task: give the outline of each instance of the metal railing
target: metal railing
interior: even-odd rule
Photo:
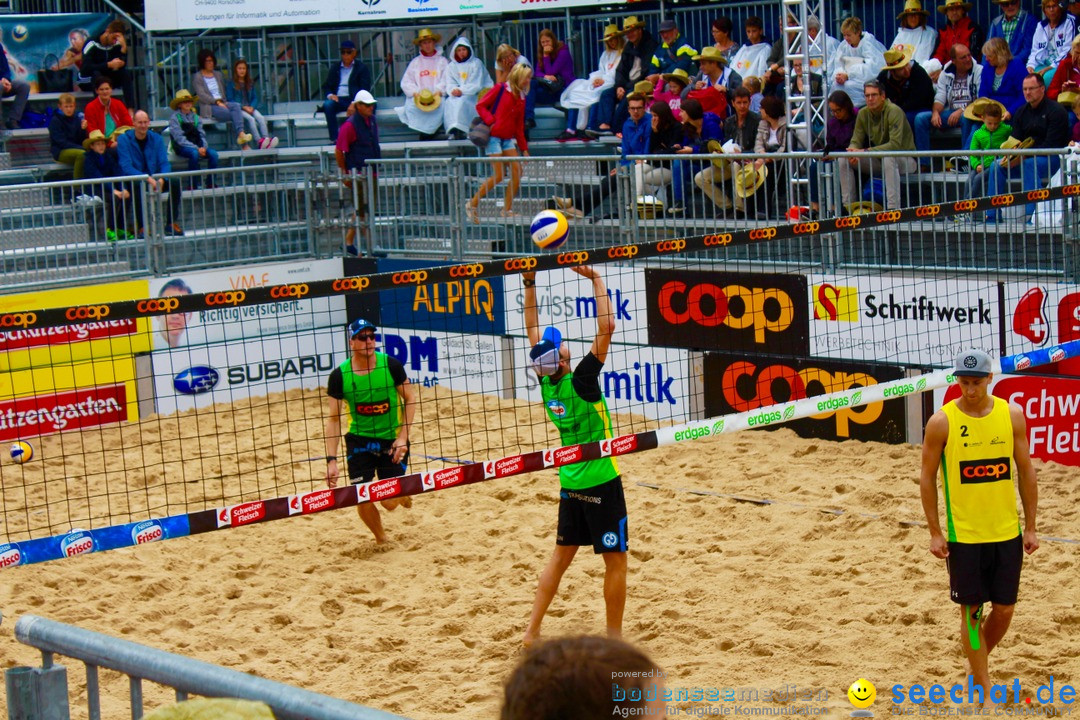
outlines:
[[[15,710],[14,699],[26,716],[13,713],[12,717],[42,717],[41,708],[49,707],[53,712],[68,709],[66,674],[62,667],[55,665],[53,655],[57,654],[83,662],[86,672],[87,704],[89,720],[101,719],[99,667],[128,675],[131,718],[137,720],[143,716],[142,682],[149,681],[175,689],[178,703],[191,695],[261,701],[270,706],[277,719],[300,720],[405,720],[399,716],[186,657],[33,615],[22,615],[15,624],[16,640],[42,651],[42,668],[12,668],[7,671],[9,710]],[[26,700],[35,707],[21,707]],[[62,717],[58,713],[47,717]]]

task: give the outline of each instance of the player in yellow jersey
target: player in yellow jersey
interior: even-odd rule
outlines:
[[[968,661],[972,681],[983,689],[974,695],[987,704],[991,703],[988,655],[1003,637],[1011,622],[1018,592],[1023,553],[1031,554],[1040,546],[1036,532],[1037,480],[1029,453],[1025,418],[1020,408],[988,393],[992,375],[992,360],[981,350],[966,350],[957,355],[954,373],[962,395],[935,413],[926,426],[921,462],[920,493],[931,536],[929,551],[947,562],[951,599],[961,606],[961,644]],[[940,468],[947,524],[943,534],[938,515],[937,476]],[[1024,518],[1022,531],[1016,507],[1014,481],[1018,484]],[[992,610],[983,618],[983,604],[991,602]]]

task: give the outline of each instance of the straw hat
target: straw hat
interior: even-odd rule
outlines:
[[[912,14],[919,14],[925,17],[929,15],[929,13],[923,9],[920,0],[906,0],[903,11],[896,18],[901,21],[905,15]]]
[[[664,205],[660,199],[652,195],[643,195],[636,198],[636,209],[640,219],[653,219],[658,215],[662,214]]]
[[[746,163],[737,172],[733,178],[733,182],[736,196],[744,199],[751,196],[763,185],[768,173],[768,168],[763,165],[759,168],[755,168],[752,163]]]
[[[649,98],[653,95],[655,87],[652,83],[646,80],[636,82],[633,91],[635,93],[644,95]]]
[[[708,46],[703,48],[700,53],[692,57],[692,60],[700,62],[702,60],[712,60],[725,65],[730,61],[723,55],[719,49],[714,46]]]
[[[938,6],[938,11],[944,15],[948,9],[955,7],[960,7],[969,12],[973,4],[962,0],[946,0],[945,4]]]
[[[995,100],[988,98],[977,98],[966,106],[963,113],[963,117],[969,120],[978,122],[982,121],[982,116],[984,111],[988,106],[995,105],[999,107],[1003,116],[1006,114],[1007,110],[1003,104]]]
[[[601,42],[605,42],[611,38],[620,36],[622,34],[617,25],[612,23],[607,25],[604,30],[604,33]]]
[[[109,137],[109,141],[114,141],[121,135],[125,133],[134,129],[133,126],[124,125],[124,126],[117,127]]]
[[[857,202],[848,203],[846,207],[850,215],[859,215],[871,213],[877,213],[883,211],[884,207],[879,203],[871,201],[855,201]]]
[[[84,140],[82,144],[85,150],[90,151],[92,143],[96,141],[101,141],[107,143],[107,139],[102,131],[94,128],[89,134],[86,140]]]
[[[433,33],[429,28],[423,28],[418,32],[417,37],[413,39],[413,45],[419,45],[421,41],[430,39],[437,43],[441,42],[441,35],[437,33]]]
[[[884,54],[885,65],[882,70],[895,70],[906,66],[911,62],[912,54],[908,49],[893,49],[887,50]]]
[[[414,95],[414,103],[419,109],[426,112],[430,112],[440,108],[442,97],[433,93],[432,91],[425,89]]]
[[[1061,91],[1058,96],[1057,102],[1068,109],[1071,109],[1078,97],[1080,97],[1080,92],[1072,90],[1065,91]]]
[[[681,83],[684,87],[688,85],[690,81],[690,76],[683,68],[677,68],[671,73],[662,74],[662,78],[666,82],[673,80]]]
[[[180,104],[185,101],[196,102],[196,97],[192,95],[187,89],[180,89],[176,94],[174,98],[169,105],[172,110],[177,110]]]
[[[635,28],[645,28],[645,23],[640,20],[637,16],[630,16],[624,19],[622,29],[623,33]]]

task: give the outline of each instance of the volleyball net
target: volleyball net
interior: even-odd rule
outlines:
[[[724,257],[728,248],[910,220],[921,208],[891,213],[449,266],[407,260],[346,258],[231,269],[0,298],[0,442],[28,442],[34,455],[24,463],[0,462],[3,528],[0,567],[40,561],[472,483],[744,429],[786,425],[806,436],[891,442],[918,441],[926,412],[945,398],[946,368],[958,350],[975,346],[1000,359],[1011,399],[1032,397],[1043,422],[1034,455],[1080,463],[1073,374],[1080,329],[1080,287],[961,273],[927,275],[860,268],[822,272],[820,267],[738,265]],[[346,322],[362,316],[378,326],[378,349],[402,363],[418,396],[407,477],[356,487],[325,489],[326,378],[349,356]],[[600,308],[592,284],[572,269],[593,264],[604,279],[617,330],[599,382],[613,414],[612,439],[563,449],[545,413],[536,378],[529,366],[521,271],[536,271],[538,325],[559,327],[570,346],[573,365],[590,350]],[[941,214],[982,209],[979,200],[938,208]],[[1047,379],[1014,374],[1038,366],[1058,374]],[[1077,187],[1052,188],[1048,200],[1076,193]]]

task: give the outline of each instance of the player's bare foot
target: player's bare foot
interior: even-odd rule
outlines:
[[[411,496],[406,496],[400,499],[400,505],[408,509],[412,507],[413,501]]]
[[[522,641],[522,646],[524,650],[530,649],[539,639],[539,634],[531,631],[526,631]]]

